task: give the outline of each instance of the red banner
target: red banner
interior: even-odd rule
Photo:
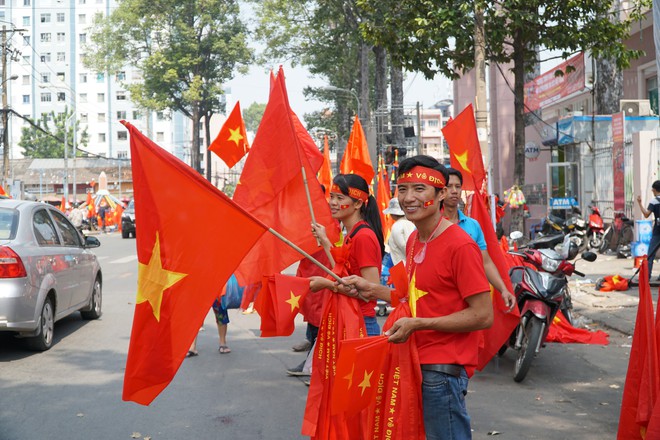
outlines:
[[[526,107],[525,112],[535,111],[550,104],[585,88],[585,73],[584,54],[580,53],[569,59],[547,72],[537,77],[532,81],[525,84],[524,89],[525,96],[524,101]],[[562,71],[564,76],[555,76],[556,71]],[[566,69],[570,66],[575,69],[567,73]]]
[[[624,146],[625,124],[624,112],[612,114],[612,137],[613,143],[612,152],[613,174],[613,189],[614,211],[623,211],[625,207],[624,180]]]

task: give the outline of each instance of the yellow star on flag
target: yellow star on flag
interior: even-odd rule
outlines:
[[[233,129],[229,128],[230,134],[230,135],[228,139],[229,141],[233,141],[238,147],[239,142],[244,139],[244,138],[240,132],[240,127],[235,128],[237,129]]]
[[[163,292],[186,276],[188,274],[170,271],[163,268],[162,266],[160,246],[158,233],[156,233],[156,238],[153,250],[148,265],[138,262],[138,276],[137,305],[147,301],[151,306],[154,316],[158,322],[160,319],[160,312],[163,296]]]
[[[299,301],[302,295],[300,295],[296,296],[291,290],[290,292],[290,299],[286,300],[285,302],[289,304],[290,304],[292,313],[296,308],[299,308]]]
[[[364,377],[362,381],[358,386],[358,387],[362,388],[361,395],[364,395],[366,388],[371,387],[371,385],[370,380],[373,373],[373,371],[369,372],[368,374],[366,370],[364,372]]]
[[[419,299],[424,296],[428,294],[428,292],[421,290],[416,287],[416,271],[413,275],[411,280],[409,284],[409,304],[411,311],[412,316],[416,318],[416,304]]]
[[[468,152],[466,151],[462,154],[454,154],[454,156],[461,166],[465,171],[471,171],[468,166],[467,164],[468,158]]]

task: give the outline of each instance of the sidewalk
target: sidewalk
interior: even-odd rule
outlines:
[[[608,275],[620,275],[629,279],[636,271],[633,258],[625,259],[617,259],[615,255],[610,256],[598,254],[597,260],[591,263],[583,260],[578,261],[576,265],[577,270],[586,274],[585,279],[574,275],[570,281],[571,294],[576,315],[586,317],[587,327],[601,326],[605,329],[611,329],[627,335],[633,334],[638,302],[638,287],[631,287],[626,291],[619,291],[603,292],[596,290],[595,284],[598,279]],[[657,302],[658,283],[653,283],[651,287],[653,298]],[[638,282],[638,275],[633,281]],[[593,325],[589,325],[589,321],[593,321]],[[657,270],[655,274],[652,279],[656,278]]]

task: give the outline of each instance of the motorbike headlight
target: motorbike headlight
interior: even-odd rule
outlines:
[[[586,225],[584,224],[586,224],[584,219],[577,219],[576,223],[577,227],[582,228]]]
[[[541,259],[541,265],[542,269],[546,271],[546,272],[553,273],[558,270],[560,263],[560,261],[549,258],[546,256],[542,254]]]

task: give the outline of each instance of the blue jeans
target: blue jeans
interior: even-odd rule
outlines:
[[[371,317],[363,316],[367,333],[367,336],[379,336],[380,334],[380,328],[375,317]]]
[[[651,280],[652,271],[653,265],[656,255],[657,252],[650,254],[655,247],[657,247],[660,242],[660,234],[653,234],[651,238],[651,240],[649,244],[649,248],[648,253],[649,251],[648,260],[648,268],[649,280]]]
[[[468,440],[472,438],[470,420],[465,403],[465,395],[467,394],[468,378],[464,370],[458,378],[451,375],[439,372],[422,370],[422,384],[423,414],[427,440]]]

